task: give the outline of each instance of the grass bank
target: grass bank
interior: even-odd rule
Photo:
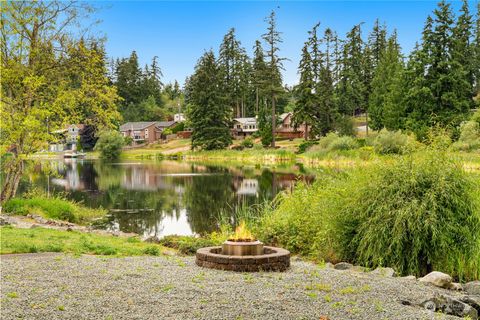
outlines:
[[[65,221],[85,225],[96,219],[104,216],[107,214],[107,210],[101,209],[96,209],[88,208],[78,203],[58,197],[35,196],[27,198],[14,198],[6,202],[2,209],[8,214],[23,215],[34,214],[39,215],[45,218]]]
[[[59,252],[77,254],[111,255],[122,256],[149,255],[162,255],[163,247],[159,245],[142,242],[136,237],[126,238],[103,235],[99,235],[74,231],[65,231],[43,228],[25,229],[17,228],[10,226],[0,227],[0,254],[25,253],[52,252]]]

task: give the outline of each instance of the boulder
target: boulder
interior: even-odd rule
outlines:
[[[8,218],[3,216],[0,216],[0,226],[9,225],[11,224]]]
[[[423,301],[420,305],[426,309],[432,311],[440,312],[451,315],[464,318],[465,317],[469,317],[473,320],[478,320],[478,313],[476,309],[470,305],[461,301],[448,296],[442,295],[437,295],[430,299]]]
[[[347,270],[352,268],[353,266],[352,264],[345,262],[340,262],[336,264],[335,263],[334,269],[339,270]]]
[[[474,308],[476,309],[480,316],[480,295],[476,295],[468,296],[468,295],[460,298],[460,302],[461,301],[468,304]]]
[[[452,281],[452,277],[447,274],[441,272],[435,271],[434,271],[419,279],[420,282],[429,283],[434,285],[438,287],[445,288],[447,289],[450,288]]]
[[[332,263],[328,262],[326,263],[325,264],[325,268],[334,268],[334,265]]]
[[[464,285],[464,290],[467,291],[468,294],[473,295],[480,295],[480,281],[476,280],[478,281],[473,281],[469,282]]]
[[[377,268],[370,273],[372,274],[379,275],[385,277],[393,277],[395,274],[395,270],[391,268],[387,268],[379,267]]]
[[[416,280],[416,277],[412,275],[407,276],[401,277],[401,279],[410,280]]]

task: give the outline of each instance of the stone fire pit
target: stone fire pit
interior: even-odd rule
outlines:
[[[226,241],[220,246],[202,248],[197,250],[196,255],[196,263],[198,266],[222,270],[226,270],[244,272],[273,271],[284,271],[290,267],[290,252],[284,249],[275,247],[265,246],[260,241],[256,240],[239,241],[230,239]]]

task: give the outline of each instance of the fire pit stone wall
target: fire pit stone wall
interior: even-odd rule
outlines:
[[[215,247],[208,247],[197,250],[196,257],[196,263],[198,266],[216,269],[243,272],[272,271],[284,271],[290,267],[290,252],[284,249],[280,248],[264,246],[264,254],[255,256],[242,256],[226,255],[222,254],[222,246],[217,246]]]

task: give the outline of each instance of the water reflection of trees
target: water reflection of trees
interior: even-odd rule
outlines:
[[[123,231],[128,231],[144,234],[162,234],[162,222],[168,217],[175,221],[182,220],[190,225],[190,229],[196,233],[210,232],[218,228],[219,221],[236,223],[237,213],[245,208],[271,199],[281,190],[291,188],[297,178],[297,174],[286,172],[277,172],[267,169],[236,167],[218,167],[174,162],[106,164],[99,161],[82,161],[74,162],[52,161],[51,165],[57,173],[55,177],[59,183],[55,186],[55,191],[69,191],[69,197],[91,207],[103,207],[111,210],[110,225]],[[46,188],[49,180],[45,173],[34,165],[30,175],[30,180]]]

